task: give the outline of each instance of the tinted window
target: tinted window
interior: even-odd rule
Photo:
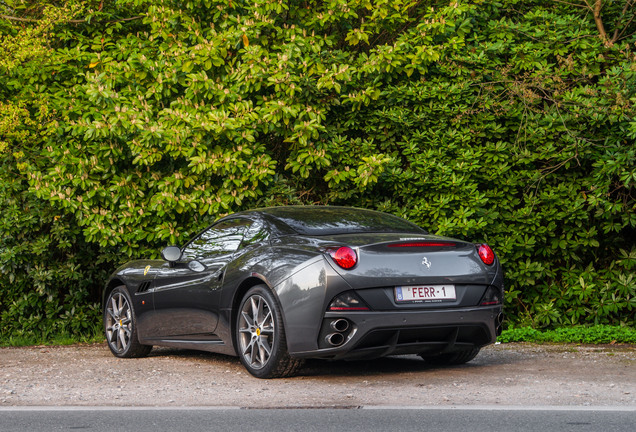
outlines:
[[[250,224],[250,221],[243,219],[232,219],[215,224],[200,234],[185,247],[183,253],[184,258],[191,260],[194,259],[211,258],[217,255],[232,253],[237,250],[243,238],[243,234]]]
[[[255,220],[246,230],[243,237],[243,241],[240,247],[245,247],[253,244],[261,242],[269,238],[269,233],[261,222]]]
[[[306,235],[327,235],[351,233],[376,232],[400,232],[422,234],[426,232],[416,225],[403,219],[389,214],[368,210],[340,207],[297,206],[266,209],[268,213],[287,225],[299,234]]]

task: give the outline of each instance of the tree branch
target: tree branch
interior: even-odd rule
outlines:
[[[625,5],[622,11],[620,16],[617,21],[615,26],[615,30],[612,38],[610,42],[613,43],[617,42],[620,37],[631,23],[633,21],[634,17],[633,17],[628,21],[623,30],[619,32],[620,26],[620,22],[624,17],[628,9],[633,6],[634,0],[626,0]]]
[[[35,19],[30,19],[15,17],[8,16],[4,15],[0,15],[0,18],[8,20],[23,22],[35,22],[40,21]]]
[[[564,4],[569,5],[574,7],[583,8],[588,8],[587,2],[584,2],[587,4],[573,3],[562,0],[554,0],[555,2]]]
[[[609,42],[608,38],[601,16],[601,10],[603,6],[602,0],[596,0],[593,11],[594,20],[602,40],[606,43]]]
[[[15,17],[4,15],[0,15],[0,18],[12,21],[25,22],[38,22],[41,20],[35,19],[31,19],[25,18]],[[130,21],[140,19],[144,16],[137,16],[135,17],[125,18],[116,20],[102,21],[92,21],[98,23],[114,23]],[[76,24],[89,22],[87,19],[82,19],[80,20],[67,20],[62,22],[67,23],[71,23]]]

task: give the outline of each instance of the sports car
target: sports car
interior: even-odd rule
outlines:
[[[497,256],[489,246],[431,234],[413,223],[389,214],[364,209],[323,206],[289,206],[258,209],[233,214],[219,220],[195,236],[184,247],[168,246],[161,253],[162,259],[132,261],[117,269],[107,282],[103,296],[103,318],[108,347],[116,357],[139,357],[147,355],[154,345],[203,350],[237,356],[248,371],[258,379],[292,376],[306,358],[335,359],[368,359],[391,355],[416,354],[432,364],[460,364],[472,360],[482,347],[495,342],[502,323],[503,275]]]

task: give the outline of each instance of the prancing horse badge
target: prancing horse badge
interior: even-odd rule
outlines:
[[[423,257],[422,262],[421,264],[424,265],[429,269],[431,268],[431,263],[428,259],[427,257]]]

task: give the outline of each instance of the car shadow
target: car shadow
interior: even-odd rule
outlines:
[[[418,356],[413,355],[411,356],[392,356],[368,360],[323,360],[311,359],[307,360],[297,375],[309,377],[312,376],[330,376],[334,377],[343,376],[367,376],[379,374],[384,375],[399,374],[413,372],[433,371],[443,369],[453,369],[457,368],[468,369],[475,367],[469,363],[457,366],[443,366],[428,364]]]
[[[451,373],[459,371],[470,372],[486,371],[496,369],[504,365],[516,364],[523,359],[506,351],[482,352],[475,359],[468,363],[460,365],[439,365],[429,364],[416,355],[408,355],[392,356],[368,360],[341,360],[307,359],[295,375],[299,377],[329,377],[356,376],[360,377],[378,375],[386,375],[422,372],[436,372],[447,371]],[[161,347],[153,349],[149,355],[151,357],[168,357],[197,360],[221,365],[225,367],[242,369],[239,359],[233,356],[194,350]]]
[[[152,351],[148,355],[148,357],[169,357],[189,359],[197,359],[219,363],[227,363],[227,365],[235,364],[240,365],[238,357],[222,354],[198,350],[164,347],[153,347]]]

